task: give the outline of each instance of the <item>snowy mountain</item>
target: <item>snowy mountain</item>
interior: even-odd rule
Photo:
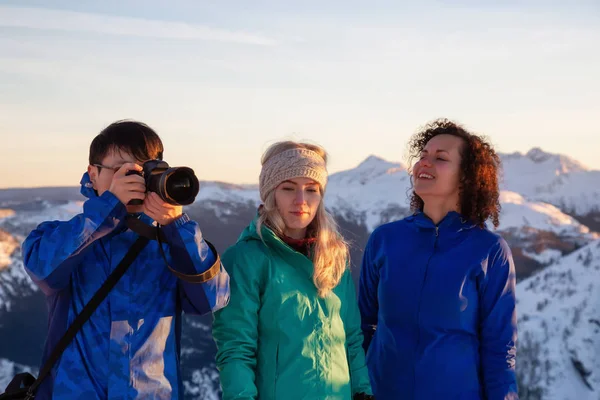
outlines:
[[[195,201],[195,205],[212,210],[219,217],[226,217],[232,213],[241,206],[249,207],[255,210],[259,206],[260,200],[257,185],[251,186],[246,186],[230,184],[218,182],[201,182],[200,191]]]
[[[521,395],[529,395],[533,399],[564,400],[596,400],[600,398],[600,241],[595,241],[567,256],[538,274],[523,281],[517,285],[519,324],[518,368],[521,386],[528,389]]]
[[[404,217],[409,214],[408,191],[410,187],[410,180],[406,166],[400,163],[392,163],[371,155],[354,169],[332,174],[329,180],[326,197],[326,204],[335,214],[344,216],[350,219],[355,219],[366,226],[370,232],[380,224]]]
[[[0,358],[0,394],[16,374],[24,372],[28,372],[36,375],[37,377],[38,370],[34,368],[27,367],[2,358]]]
[[[45,307],[41,309],[44,313],[39,313],[41,302],[34,304],[30,301],[37,290],[24,271],[20,255],[20,242],[12,235],[0,228],[0,343],[2,343],[2,350],[0,354],[0,391],[3,390],[15,373],[37,371],[37,365],[45,338]],[[30,329],[31,325],[39,322],[42,329]],[[29,349],[29,352],[23,352],[22,349]],[[39,319],[35,315],[40,315]]]
[[[504,178],[503,187],[508,190],[516,192],[531,200],[541,201],[553,204],[566,212],[582,216],[594,212],[600,212],[600,171],[590,169],[575,160],[563,155],[548,153],[538,148],[534,148],[525,154],[517,153],[502,155]]]

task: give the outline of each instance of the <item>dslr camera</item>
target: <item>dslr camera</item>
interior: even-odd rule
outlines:
[[[146,191],[156,192],[162,200],[173,205],[188,205],[193,203],[199,191],[199,181],[191,168],[187,167],[169,167],[167,162],[160,160],[151,160],[145,162],[142,166],[143,172],[132,170],[128,171],[127,175],[135,174],[142,176],[145,180]],[[144,201],[137,199],[132,199],[127,205],[141,205]]]

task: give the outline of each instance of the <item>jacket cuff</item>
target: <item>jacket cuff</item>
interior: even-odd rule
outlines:
[[[172,223],[175,228],[179,228],[191,220],[187,214],[185,213],[183,213],[183,214],[169,224],[170,226]]]

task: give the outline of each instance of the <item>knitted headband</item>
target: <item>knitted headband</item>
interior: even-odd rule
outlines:
[[[327,173],[325,161],[319,154],[311,150],[304,148],[296,148],[284,151],[272,157],[263,164],[259,180],[259,188],[261,200],[264,202],[268,193],[279,185],[283,181],[295,178],[302,177],[313,179],[324,189],[327,183]]]

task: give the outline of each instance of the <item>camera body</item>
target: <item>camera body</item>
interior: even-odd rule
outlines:
[[[149,160],[142,164],[143,172],[132,170],[128,171],[127,175],[137,174],[145,178],[146,192],[150,191],[157,193],[162,200],[170,204],[177,205],[188,205],[193,203],[199,191],[199,182],[193,170],[188,167],[170,167],[168,163],[162,160]],[[132,199],[127,205],[141,205],[144,201],[136,199]]]

